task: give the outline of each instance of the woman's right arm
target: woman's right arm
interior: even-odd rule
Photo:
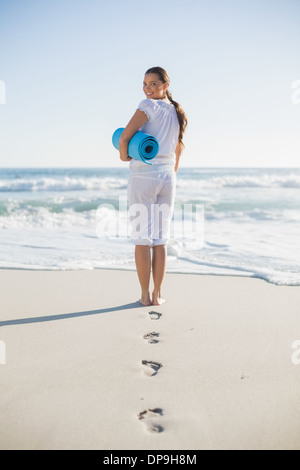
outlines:
[[[177,173],[179,165],[179,160],[182,152],[181,149],[179,142],[178,143],[175,150],[175,158],[176,156],[175,166],[174,168],[176,173]]]
[[[148,118],[146,114],[142,111],[138,109],[133,116],[127,125],[122,133],[119,141],[119,145],[120,159],[123,161],[128,161],[132,158],[128,156],[128,146],[129,142],[135,133],[147,122]]]

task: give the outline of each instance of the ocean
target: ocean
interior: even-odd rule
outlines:
[[[300,285],[300,169],[278,169],[180,168],[178,173],[176,200],[168,253],[167,272],[244,276],[256,277],[278,285]],[[93,269],[99,268],[134,269],[134,247],[129,237],[127,217],[127,183],[129,172],[128,166],[117,168],[36,168],[0,169],[0,268],[56,270]]]

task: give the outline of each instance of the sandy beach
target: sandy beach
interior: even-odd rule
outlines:
[[[300,287],[277,286],[255,278],[209,276],[167,273],[163,292],[168,302],[161,306],[143,307],[136,302],[139,296],[137,277],[135,271],[107,270],[73,271],[42,271],[0,270],[1,294],[0,340],[5,347],[5,364],[0,364],[0,449],[146,449],[300,449],[300,364],[292,363],[292,343],[300,338],[299,306],[300,302]]]

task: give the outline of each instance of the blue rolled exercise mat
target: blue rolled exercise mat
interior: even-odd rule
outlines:
[[[156,138],[148,134],[139,131],[130,139],[128,146],[128,156],[137,160],[139,160],[151,165],[150,161],[158,154],[159,150],[159,144]],[[113,146],[119,151],[119,140],[125,128],[118,128],[114,133],[112,139]]]

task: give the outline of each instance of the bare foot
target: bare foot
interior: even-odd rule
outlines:
[[[152,305],[151,298],[150,300],[150,295],[148,294],[145,296],[141,295],[141,299],[139,299],[139,303],[140,303],[144,306],[148,306]]]
[[[145,302],[140,299],[138,301],[141,305],[145,306],[149,306],[153,304],[152,303],[151,300],[150,300],[146,302]]]
[[[153,292],[152,299],[152,305],[161,305],[167,301],[162,297],[161,296],[160,294],[154,294]]]

